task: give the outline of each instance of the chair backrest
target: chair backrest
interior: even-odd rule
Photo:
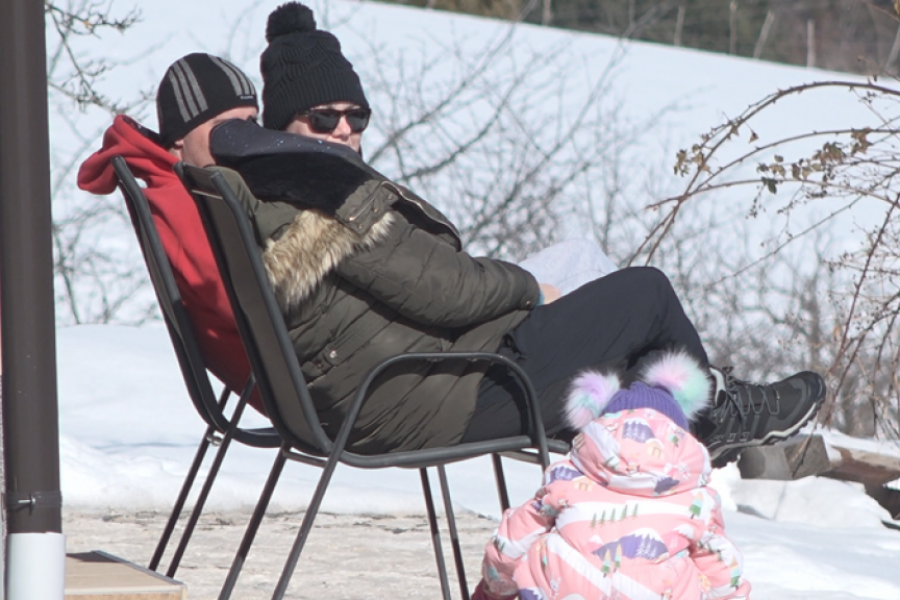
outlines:
[[[151,281],[178,360],[185,383],[195,408],[206,423],[220,432],[226,431],[231,423],[224,413],[213,391],[203,357],[189,316],[182,301],[169,260],[163,248],[145,195],[122,157],[117,156],[112,159],[112,165],[116,173],[150,276]],[[279,443],[278,437],[270,432],[238,428],[234,433],[235,439],[244,444],[260,447],[276,447]],[[231,390],[238,395],[242,392]]]
[[[296,449],[313,454],[328,454],[332,447],[332,442],[321,427],[282,315],[264,269],[261,254],[244,208],[221,173],[181,164],[177,170],[196,203],[228,294],[243,343],[268,415],[279,434]]]

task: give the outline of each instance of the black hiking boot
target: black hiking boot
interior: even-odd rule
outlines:
[[[731,368],[720,369],[710,368],[716,382],[715,406],[701,416],[697,428],[698,438],[707,446],[714,467],[719,468],[737,459],[742,451],[748,447],[770,444],[787,439],[796,434],[815,414],[825,398],[826,387],[822,376],[808,371],[800,372],[780,381],[768,384],[756,384],[732,378]]]

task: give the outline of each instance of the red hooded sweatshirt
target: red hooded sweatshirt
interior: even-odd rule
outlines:
[[[196,206],[172,169],[177,158],[144,134],[144,129],[129,117],[118,115],[104,134],[102,148],[90,156],[80,167],[77,182],[78,188],[96,194],[111,194],[117,187],[116,175],[110,161],[116,155],[122,156],[136,178],[146,183],[145,193],[161,242],[168,257],[186,310],[192,321],[201,352],[209,370],[229,388],[239,394],[245,385],[250,373],[250,367],[237,331],[232,311]],[[257,393],[249,401],[259,412],[264,412]]]

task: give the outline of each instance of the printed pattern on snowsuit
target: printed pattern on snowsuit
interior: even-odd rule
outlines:
[[[507,511],[486,550],[483,574],[489,592],[501,598],[519,593],[521,600],[591,599],[608,600],[693,600],[749,598],[750,584],[743,579],[743,557],[725,535],[720,498],[715,490],[706,486],[711,470],[708,452],[696,439],[665,416],[647,407],[604,415],[589,424],[576,438],[569,459],[553,464],[545,473],[544,484],[530,503]]]

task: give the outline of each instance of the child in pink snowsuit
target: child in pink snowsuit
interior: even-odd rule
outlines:
[[[617,376],[586,372],[575,381],[566,405],[569,424],[578,431],[569,459],[552,465],[545,473],[545,482],[532,501],[506,512],[485,553],[481,580],[472,600],[509,599],[517,595],[523,600],[693,600],[749,598],[750,585],[742,578],[742,555],[725,536],[719,495],[706,485],[712,468],[707,451],[689,432],[688,420],[709,401],[710,383],[698,365],[686,354],[668,354],[651,366],[627,389],[621,389]]]

